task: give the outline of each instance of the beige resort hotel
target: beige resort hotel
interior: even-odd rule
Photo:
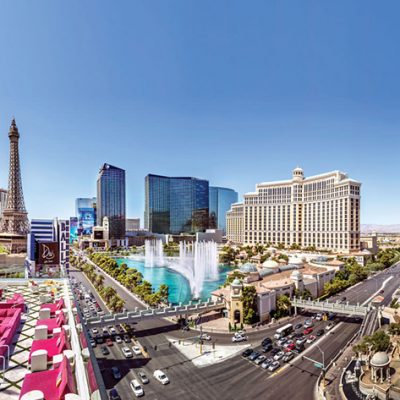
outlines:
[[[270,243],[274,245],[281,243],[287,247],[296,244],[303,248],[313,246],[318,249],[344,253],[351,253],[360,249],[360,191],[361,183],[349,178],[344,172],[335,171],[305,178],[302,168],[295,168],[291,180],[261,183],[256,185],[256,191],[245,194],[243,203],[237,203],[232,206],[226,217],[227,238],[230,243],[249,245]]]

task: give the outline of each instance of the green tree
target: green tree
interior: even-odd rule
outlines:
[[[243,304],[243,319],[246,324],[251,324],[257,321],[257,296],[256,287],[252,286],[243,286],[241,300]]]

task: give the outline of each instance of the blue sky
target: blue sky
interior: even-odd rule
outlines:
[[[8,160],[8,130],[11,118],[15,115],[21,134],[20,148],[26,206],[31,217],[73,216],[75,197],[95,196],[97,171],[102,163],[107,162],[127,170],[127,206],[129,216],[143,216],[144,198],[144,176],[148,173],[171,175],[190,175],[209,179],[211,184],[232,187],[241,194],[253,190],[257,182],[288,178],[297,164],[309,175],[339,169],[362,182],[362,223],[400,223],[399,147],[400,115],[400,56],[398,50],[400,31],[398,2],[348,1],[325,2],[319,1],[118,1],[4,1],[0,4],[0,186],[7,186]]]

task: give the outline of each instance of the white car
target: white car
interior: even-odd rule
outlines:
[[[200,335],[200,339],[202,340],[209,341],[211,340],[211,336],[206,333],[204,333]]]
[[[247,341],[247,336],[241,335],[237,335],[235,334],[232,338],[232,342],[238,342]]]
[[[278,361],[284,357],[285,353],[281,351],[279,352],[274,356],[274,360],[277,361]]]
[[[132,358],[133,356],[133,354],[131,350],[127,347],[122,347],[122,352],[126,359],[127,358]]]
[[[137,346],[133,346],[132,349],[135,355],[140,355],[142,354],[141,349]]]
[[[269,371],[272,372],[279,368],[280,364],[279,361],[274,361],[273,364],[272,362],[268,368]]]
[[[144,395],[144,393],[143,389],[140,385],[138,381],[135,379],[130,382],[131,389],[133,390],[133,391],[136,397],[140,397]]]
[[[328,330],[330,330],[334,327],[334,323],[332,322],[330,322],[326,327],[325,329]]]
[[[92,328],[92,333],[93,335],[97,335],[99,332],[97,328]]]
[[[167,376],[160,370],[155,370],[153,374],[154,378],[164,385],[165,385],[169,383],[169,380]]]
[[[318,313],[315,319],[318,321],[321,321],[322,319],[322,314],[320,313]]]
[[[117,333],[115,328],[114,327],[110,327],[109,330],[110,334],[116,334]]]
[[[119,344],[123,343],[122,338],[121,337],[117,335],[116,337],[115,335],[115,342]]]
[[[312,335],[310,335],[307,340],[306,342],[309,344],[314,342],[316,340],[316,336]]]

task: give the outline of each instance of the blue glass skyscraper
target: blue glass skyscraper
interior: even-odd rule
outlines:
[[[150,174],[145,177],[145,228],[154,233],[169,233],[173,234],[201,232],[207,229],[209,225],[209,185],[208,181],[191,177],[169,177]]]
[[[97,225],[103,225],[103,217],[108,217],[109,223],[109,235],[110,239],[124,239],[126,235],[125,229],[126,221],[126,208],[125,185],[125,170],[116,167],[109,164],[104,164],[100,169],[97,184]]]
[[[223,230],[224,233],[226,233],[226,214],[230,209],[232,204],[238,202],[238,193],[232,189],[221,187],[217,187],[209,186],[209,201],[210,223],[210,228],[215,228]]]

